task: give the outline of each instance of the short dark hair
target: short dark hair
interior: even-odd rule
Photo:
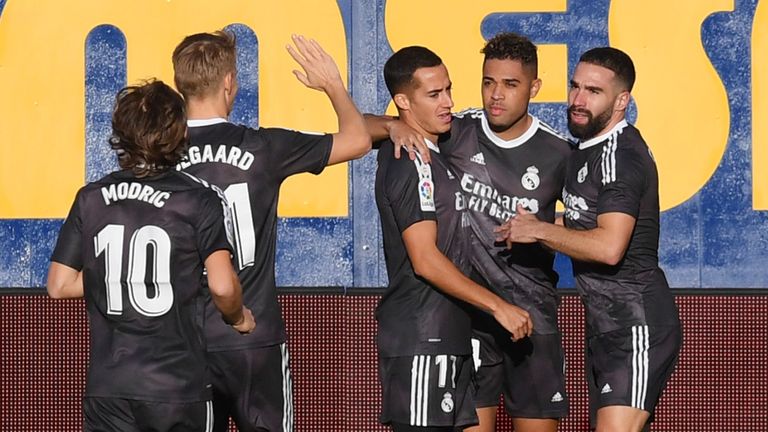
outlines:
[[[212,33],[200,33],[188,36],[175,48],[172,57],[174,72],[174,79],[176,87],[185,97],[201,97],[206,96],[218,87],[225,75],[231,72],[236,74],[236,42],[234,34],[224,30],[220,30]]]
[[[635,81],[636,75],[634,65],[632,59],[624,52],[618,49],[611,47],[598,47],[589,50],[582,54],[578,61],[604,67],[614,72],[618,81],[624,86],[627,91],[631,92]]]
[[[167,170],[180,161],[186,148],[186,113],[184,100],[175,90],[158,80],[151,80],[142,84],[123,88],[117,95],[112,117],[112,135],[109,140],[111,147],[117,151],[119,164],[122,169],[130,169],[138,177],[150,176]]]
[[[442,59],[432,51],[422,46],[409,46],[399,50],[388,59],[384,66],[384,77],[387,88],[392,96],[403,91],[404,87],[412,83],[414,73],[417,69],[442,65]]]
[[[520,61],[523,66],[532,69],[536,78],[538,66],[537,47],[527,38],[521,35],[511,32],[502,32],[497,34],[489,40],[481,51],[484,55],[484,62],[491,59],[504,60],[513,60]]]

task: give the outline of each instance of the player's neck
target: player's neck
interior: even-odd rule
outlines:
[[[614,111],[614,112],[606,126],[599,132],[594,136],[601,136],[607,133],[612,130],[621,122],[625,119],[625,111]]]
[[[196,99],[190,98],[187,102],[187,118],[190,120],[202,120],[216,118],[228,119],[228,108],[225,102],[208,99]]]
[[[494,129],[493,125],[489,125],[492,131],[496,136],[505,141],[510,141],[518,138],[522,136],[531,126],[533,119],[530,114],[526,113],[525,115],[506,129],[502,131],[498,131]]]

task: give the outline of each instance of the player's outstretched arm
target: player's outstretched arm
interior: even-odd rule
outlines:
[[[431,162],[430,152],[425,142],[425,138],[418,132],[409,126],[403,121],[397,118],[385,115],[377,115],[366,113],[364,117],[367,129],[374,142],[390,138],[394,144],[394,155],[396,159],[400,158],[402,148],[404,147],[407,151],[410,159],[414,160],[416,156],[415,152],[418,152],[425,163]]]
[[[218,250],[209,255],[205,261],[208,282],[211,295],[216,306],[222,314],[224,321],[241,333],[250,333],[255,327],[254,319],[250,310],[243,305],[241,288],[238,277],[233,268],[228,250]]]
[[[302,67],[303,72],[297,70],[293,71],[299,81],[308,87],[325,92],[329,98],[338,117],[339,131],[333,135],[333,145],[328,164],[331,165],[362,157],[371,150],[371,139],[367,131],[363,118],[346,90],[337,66],[333,59],[324,51],[317,41],[298,35],[291,36],[296,48],[288,44],[287,49],[292,58]]]
[[[589,230],[573,230],[560,225],[540,221],[534,216],[518,205],[517,214],[497,230],[498,235],[497,240],[506,242],[509,247],[514,243],[528,243],[539,242],[551,249],[565,254],[578,261],[595,262],[610,265],[616,265],[622,260],[629,244],[636,220],[633,216],[618,212],[605,213],[598,216],[597,227]]]
[[[513,341],[531,335],[533,328],[533,324],[528,312],[505,301],[487,289],[475,283],[458,270],[449,259],[442,254],[436,245],[437,237],[437,223],[430,220],[423,220],[408,227],[401,235],[416,274],[426,279],[432,284],[447,294],[464,301],[482,310],[491,313],[498,322],[512,334]]]
[[[58,299],[65,298],[79,298],[84,296],[83,276],[82,272],[63,264],[56,262],[51,262],[47,279],[47,290],[50,297]]]

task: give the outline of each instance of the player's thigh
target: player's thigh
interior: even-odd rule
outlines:
[[[85,398],[83,403],[84,411],[84,423],[83,430],[91,432],[104,431],[139,432],[143,431],[162,432],[207,432],[211,430],[213,419],[211,401],[184,403],[168,403],[140,401],[116,398]]]
[[[208,432],[212,430],[213,420],[212,404],[210,401],[186,403],[164,403],[140,401],[130,401],[134,413],[138,430],[156,432]]]
[[[125,399],[113,398],[107,398],[85,397],[83,400],[83,431],[88,432],[118,431],[133,432],[139,431],[135,423],[135,419],[129,401]]]
[[[224,352],[209,353],[209,362],[214,384],[214,404],[216,413],[228,413],[233,419],[241,432],[269,430],[291,431],[293,427],[293,394],[288,352],[285,344],[266,347]]]
[[[569,408],[568,397],[565,384],[565,361],[560,334],[541,335],[535,334],[516,342],[508,341],[504,345],[504,379],[503,391],[506,411],[514,418],[544,419],[558,419],[567,416]]]
[[[469,355],[436,354],[438,355],[417,355],[405,357],[382,357],[379,361],[379,369],[382,387],[382,407],[381,422],[385,424],[397,423],[420,427],[462,427],[477,423],[474,396],[475,390],[473,364]]]
[[[475,368],[476,374],[475,378],[477,386],[477,392],[475,398],[477,408],[486,408],[498,406],[504,380],[504,373],[502,361],[503,355],[493,334],[483,329],[473,329],[472,339],[471,339],[473,363]]]
[[[649,413],[649,421],[653,421],[653,413],[661,395],[677,363],[682,342],[680,327],[660,327],[639,325],[591,337],[587,341],[587,379],[589,387],[590,415],[593,425],[596,420],[596,414],[599,409],[610,406],[623,406],[638,409]]]

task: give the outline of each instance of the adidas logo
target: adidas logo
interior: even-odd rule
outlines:
[[[603,387],[601,391],[601,394],[605,394],[609,393],[613,391],[609,384],[607,382]]]
[[[486,165],[484,160],[484,156],[482,152],[476,154],[470,158],[470,161],[474,162],[480,165]]]
[[[562,402],[564,399],[560,392],[556,392],[553,396],[552,395],[551,402]]]
[[[455,179],[455,177],[451,171],[449,170],[445,171],[447,172],[448,179]]]

